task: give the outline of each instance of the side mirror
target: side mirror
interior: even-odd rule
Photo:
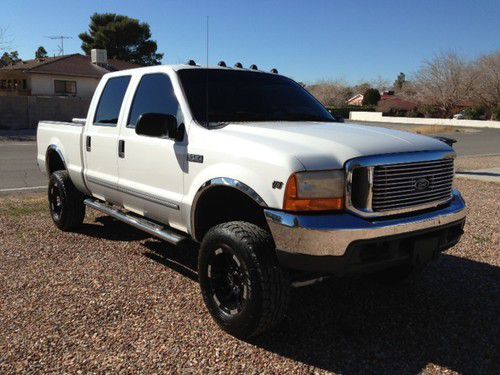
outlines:
[[[143,113],[139,118],[137,123],[135,129],[136,134],[141,135],[153,137],[157,137],[161,138],[166,137],[177,139],[178,137],[177,120],[175,116],[169,114],[153,113]]]

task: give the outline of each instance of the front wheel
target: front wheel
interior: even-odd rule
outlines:
[[[50,213],[54,223],[60,229],[64,231],[69,231],[75,229],[82,224],[85,214],[84,195],[76,189],[71,180],[67,171],[56,171],[50,176],[48,190],[48,197]]]
[[[244,338],[255,336],[272,328],[282,320],[286,312],[290,294],[288,278],[285,271],[279,267],[274,252],[274,244],[269,233],[256,225],[245,222],[236,221],[217,225],[208,232],[204,238],[200,250],[198,262],[198,268],[200,285],[205,304],[216,323],[227,332],[237,337]]]

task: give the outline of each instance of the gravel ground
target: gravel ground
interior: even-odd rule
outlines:
[[[456,158],[455,164],[457,171],[466,171],[489,168],[500,167],[500,155],[493,156],[474,156],[460,157]]]
[[[291,373],[333,372],[347,374],[370,373],[500,373],[498,351],[499,326],[500,232],[500,184],[460,180],[456,184],[462,191],[469,205],[469,214],[463,241],[426,269],[419,279],[399,287],[383,287],[364,279],[332,280],[313,286],[295,290],[289,313],[283,324],[274,331],[251,342],[239,341],[219,330],[208,315],[199,293],[195,268],[196,248],[190,245],[174,248],[100,214],[88,213],[85,224],[79,233],[63,233],[56,230],[49,218],[44,197],[0,198],[0,373],[24,372],[93,373],[101,372],[154,373],[164,372]]]

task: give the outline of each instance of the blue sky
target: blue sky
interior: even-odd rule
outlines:
[[[154,40],[158,41],[159,51],[165,53],[164,63],[181,63],[192,57],[199,62],[205,62],[205,38],[206,16],[210,16],[210,64],[216,64],[221,58],[232,64],[240,60],[246,67],[253,62],[263,69],[278,68],[280,72],[300,81],[311,82],[321,79],[342,79],[354,83],[379,77],[392,81],[400,71],[410,74],[417,70],[423,60],[443,51],[453,50],[469,58],[500,49],[500,0],[483,0],[345,1],[248,0],[242,1],[107,0],[95,1],[16,0],[13,6],[0,5],[1,15],[0,28],[6,28],[13,47],[25,59],[32,58],[38,45],[44,45],[51,55],[56,51],[57,42],[43,36],[62,34],[74,37],[65,41],[65,53],[81,52],[78,34],[88,29],[89,17],[93,12],[114,12],[137,18],[150,24]]]

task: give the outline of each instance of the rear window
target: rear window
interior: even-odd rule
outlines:
[[[109,79],[102,93],[98,104],[94,121],[94,125],[109,126],[116,126],[118,119],[122,103],[129,83],[131,78],[130,76],[122,76]]]

